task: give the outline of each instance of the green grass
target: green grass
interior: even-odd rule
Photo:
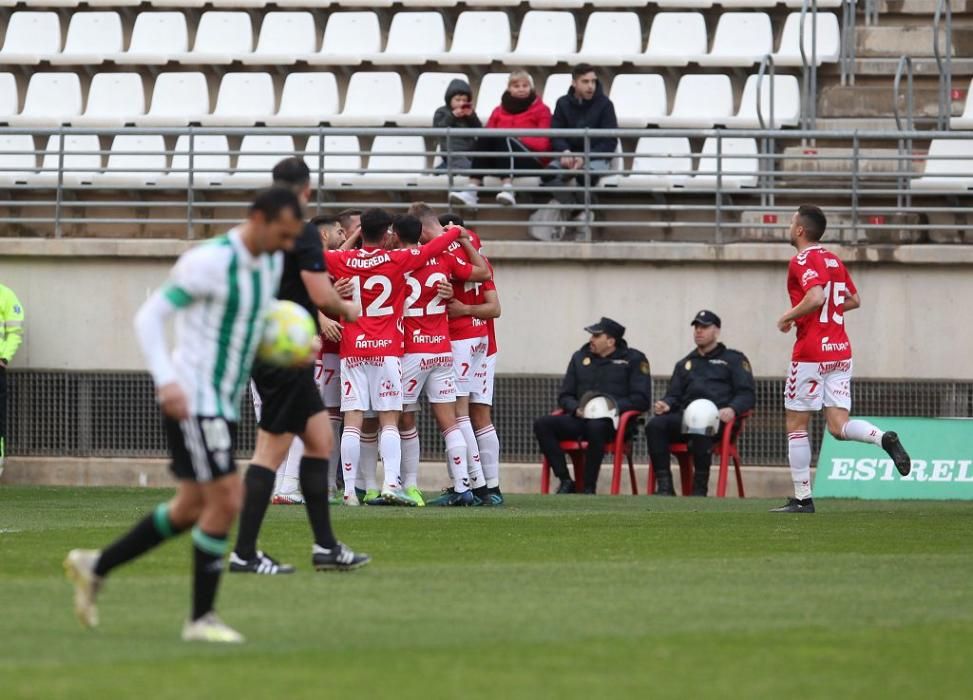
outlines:
[[[70,612],[70,588],[62,576],[61,561],[69,548],[104,546],[169,493],[148,489],[0,488],[0,699],[15,698],[294,698],[403,697],[482,698],[661,697],[969,698],[973,693],[973,603],[973,510],[966,503],[822,501],[816,516],[769,515],[770,502],[632,497],[511,497],[505,509],[337,509],[334,519],[339,538],[374,555],[373,565],[351,574],[314,574],[309,568],[309,533],[302,508],[272,507],[261,543],[266,550],[300,567],[291,577],[227,577],[218,601],[222,617],[249,637],[242,648],[187,645],[178,640],[189,599],[189,540],[170,542],[112,576],[101,599],[101,628],[82,631]]]

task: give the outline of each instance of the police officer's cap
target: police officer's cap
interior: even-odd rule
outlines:
[[[603,333],[613,337],[617,340],[623,338],[625,331],[625,327],[612,319],[603,316],[598,322],[589,326],[585,327],[585,331],[595,335]]]
[[[691,322],[692,326],[698,325],[709,326],[714,325],[721,329],[721,320],[719,316],[713,312],[708,310],[700,310],[695,316]]]

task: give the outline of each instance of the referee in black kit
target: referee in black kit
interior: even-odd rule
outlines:
[[[294,566],[280,563],[257,549],[257,539],[274,487],[276,471],[284,460],[296,434],[304,441],[304,454],[299,466],[299,480],[313,534],[312,563],[316,570],[349,570],[368,564],[369,555],[354,553],[336,539],[331,528],[328,497],[328,460],[334,441],[328,414],[314,380],[313,366],[291,369],[272,367],[257,360],[251,374],[262,404],[254,457],[244,478],[245,496],[235,548],[230,557],[230,572],[272,575],[292,573]],[[286,253],[278,298],[295,302],[307,310],[317,322],[318,309],[349,318],[357,318],[357,308],[337,295],[325,270],[323,246],[318,228],[307,222],[292,251]],[[296,156],[279,161],[272,172],[274,186],[293,190],[306,208],[310,196],[310,171],[304,161]]]

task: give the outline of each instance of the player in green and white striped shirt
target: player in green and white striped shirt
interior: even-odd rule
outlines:
[[[108,572],[191,527],[194,548],[193,611],[183,630],[184,641],[241,642],[243,637],[216,617],[213,606],[227,548],[227,535],[238,513],[243,488],[233,460],[240,397],[248,379],[267,310],[275,299],[283,265],[281,251],[290,249],[301,230],[303,215],[298,197],[287,189],[271,189],[258,194],[245,222],[225,235],[188,250],[175,265],[167,282],[139,309],[134,328],[157,390],[172,457],[171,468],[178,480],[177,493],[104,551],[74,549],[69,554],[64,567],[75,585],[75,612],[84,626],[97,626],[96,596]],[[170,316],[175,316],[176,343],[171,358],[166,348],[165,325]]]

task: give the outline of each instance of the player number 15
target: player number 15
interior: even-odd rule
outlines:
[[[827,323],[829,319],[829,301],[833,301],[833,312],[831,316],[831,320],[839,325],[843,325],[843,319],[842,310],[846,299],[847,285],[843,282],[828,282],[824,288],[825,301],[821,308],[819,319],[820,323]]]

